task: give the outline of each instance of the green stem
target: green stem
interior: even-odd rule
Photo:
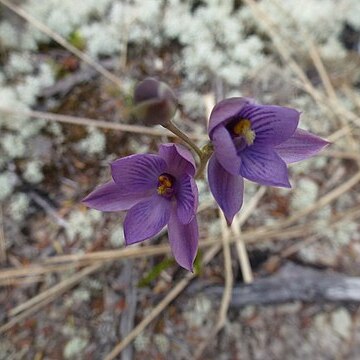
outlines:
[[[213,152],[213,147],[211,143],[210,142],[208,143],[202,147],[201,152],[202,156],[201,157],[199,166],[196,173],[195,178],[202,178],[203,172],[205,168],[207,163],[211,156]]]
[[[200,165],[201,164],[203,155],[202,151],[199,148],[187,135],[178,128],[170,121],[163,125],[166,128],[181,139],[182,140],[189,146],[194,150],[199,157],[200,161]]]

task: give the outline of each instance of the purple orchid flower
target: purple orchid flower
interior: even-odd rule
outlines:
[[[305,159],[316,154],[329,143],[323,139],[301,129],[297,129],[300,114],[297,110],[285,107],[253,104],[249,99],[238,97],[223,100],[214,107],[210,116],[208,133],[214,147],[214,153],[208,163],[208,179],[211,192],[224,213],[230,225],[235,214],[240,210],[243,200],[243,178],[268,186],[291,187],[289,182],[287,164]]]
[[[83,200],[86,205],[101,211],[113,211],[128,210],[124,223],[124,231],[125,241],[127,245],[143,241],[152,237],[162,230],[163,226],[168,225],[168,234],[172,252],[178,264],[188,270],[192,271],[198,245],[198,229],[196,217],[198,202],[198,191],[194,177],[196,169],[192,155],[188,150],[178,144],[162,144],[159,149],[159,154],[137,154],[116,160],[111,165],[112,180],[98,187]]]

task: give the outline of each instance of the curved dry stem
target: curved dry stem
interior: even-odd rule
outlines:
[[[170,131],[177,136],[184,142],[198,155],[201,164],[203,154],[199,147],[182,131],[173,123],[170,121],[165,124],[161,125]]]

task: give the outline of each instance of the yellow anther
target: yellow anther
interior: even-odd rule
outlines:
[[[160,175],[158,178],[158,184],[157,191],[159,195],[165,195],[169,194],[172,190],[173,183],[169,176],[165,175]]]
[[[243,136],[247,144],[248,145],[252,145],[254,141],[256,136],[254,131],[251,128],[251,122],[247,119],[240,119],[233,128],[233,133],[238,136]]]
[[[163,186],[167,188],[170,188],[172,185],[172,183],[168,177],[164,175],[160,175],[158,179],[160,184],[162,185],[160,186]]]
[[[158,185],[157,192],[159,195],[164,195],[166,192],[168,188],[163,185],[159,185],[161,186],[159,186]]]

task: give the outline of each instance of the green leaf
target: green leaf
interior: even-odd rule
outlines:
[[[157,278],[161,273],[164,270],[168,268],[173,265],[174,265],[175,262],[173,258],[166,258],[154,266],[143,278],[139,280],[138,285],[138,287],[144,287],[149,286],[151,282]]]
[[[203,254],[202,253],[199,249],[196,257],[194,261],[194,272],[197,276],[198,275],[201,273],[202,257]]]
[[[81,50],[85,49],[86,43],[85,39],[80,35],[79,31],[73,31],[69,36],[69,41],[72,45],[80,50]]]

